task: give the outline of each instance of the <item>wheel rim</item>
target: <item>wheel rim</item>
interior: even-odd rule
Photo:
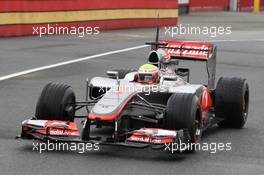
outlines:
[[[248,87],[244,95],[243,104],[243,117],[244,121],[247,119],[248,111],[249,95],[249,94]]]
[[[74,118],[73,117],[75,113],[75,100],[73,98],[69,98],[69,99],[66,104],[65,109],[65,113],[68,119]]]

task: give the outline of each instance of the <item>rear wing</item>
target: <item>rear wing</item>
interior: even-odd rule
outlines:
[[[165,44],[158,47],[161,49],[165,49],[170,56],[170,59],[188,60],[199,61],[205,61],[206,63],[207,72],[208,76],[208,88],[210,89],[214,89],[215,87],[215,83],[216,63],[216,53],[217,49],[214,45],[210,43],[194,42],[182,42],[170,40],[161,40],[160,42]]]
[[[216,53],[217,49],[214,45],[210,43],[192,42],[185,42],[170,40],[159,40],[159,25],[157,25],[156,36],[155,41],[153,42],[148,42],[145,44],[150,45],[151,45],[151,51],[148,58],[149,62],[151,62],[155,64],[160,62],[164,58],[160,58],[161,53],[160,55],[158,52],[160,49],[165,51],[165,57],[166,61],[170,61],[172,59],[187,60],[202,61],[206,62],[207,71],[208,77],[208,88],[211,89],[215,89],[215,84],[216,62]]]
[[[181,60],[201,61],[206,62],[206,65],[208,77],[208,88],[210,89],[214,89],[215,87],[215,82],[216,62],[216,53],[217,49],[214,45],[210,43],[194,42],[186,42],[170,40],[161,40],[158,42],[154,44],[157,45],[157,50],[164,50],[166,54],[166,61],[169,61],[174,59]],[[149,45],[153,45],[152,43]]]

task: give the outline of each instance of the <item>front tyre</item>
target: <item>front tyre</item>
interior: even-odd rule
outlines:
[[[191,143],[199,143],[201,139],[201,111],[199,103],[198,105],[198,100],[196,96],[194,94],[186,93],[177,93],[172,95],[171,96],[167,102],[166,119],[166,129],[177,130],[183,129],[187,129],[189,133],[190,138],[189,142],[192,146],[188,148],[187,152],[194,152],[195,150],[195,145]]]
[[[74,120],[75,110],[75,95],[71,87],[65,84],[59,83],[49,83],[44,87],[40,96],[37,103],[36,108],[35,116],[37,119],[44,120],[57,120],[68,121],[72,121]]]
[[[216,117],[222,118],[225,119],[217,124],[221,127],[225,127],[242,128],[245,124],[247,120],[249,103],[249,87],[247,82],[246,79],[240,78],[231,78],[221,77],[218,82],[216,87],[215,94],[215,113]]]

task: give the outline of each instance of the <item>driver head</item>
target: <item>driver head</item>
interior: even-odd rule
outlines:
[[[155,84],[159,82],[160,78],[160,72],[157,66],[150,64],[146,64],[142,65],[139,69],[137,74],[138,76],[138,82],[140,83],[151,84]]]

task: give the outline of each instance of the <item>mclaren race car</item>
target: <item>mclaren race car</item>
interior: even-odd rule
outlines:
[[[86,100],[77,102],[72,88],[66,84],[54,83],[50,83],[45,86],[37,102],[35,116],[22,122],[22,129],[20,138],[25,139],[37,139],[42,141],[63,142],[76,142],[97,143],[102,145],[123,146],[135,148],[143,148],[150,147],[153,149],[164,149],[166,145],[174,143],[199,143],[203,132],[210,127],[216,124],[222,127],[227,127],[242,128],[247,120],[249,100],[249,88],[246,79],[233,77],[234,78],[221,77],[215,87],[216,57],[216,46],[210,43],[188,42],[183,42],[171,40],[159,40],[157,34],[155,42],[150,42],[151,48],[146,64],[142,66],[137,70],[129,70],[119,69],[107,71],[107,77],[94,77],[86,81]],[[206,65],[208,76],[208,84],[189,84],[190,69],[180,67],[181,60],[186,60],[204,62]],[[93,133],[92,127],[102,128],[107,127],[112,128],[106,136],[99,136]],[[78,130],[77,123],[73,121],[77,118],[84,118],[82,132]],[[75,112],[81,109],[87,110],[87,115],[83,116],[78,116]],[[194,151],[194,147],[190,146],[183,151]]]

